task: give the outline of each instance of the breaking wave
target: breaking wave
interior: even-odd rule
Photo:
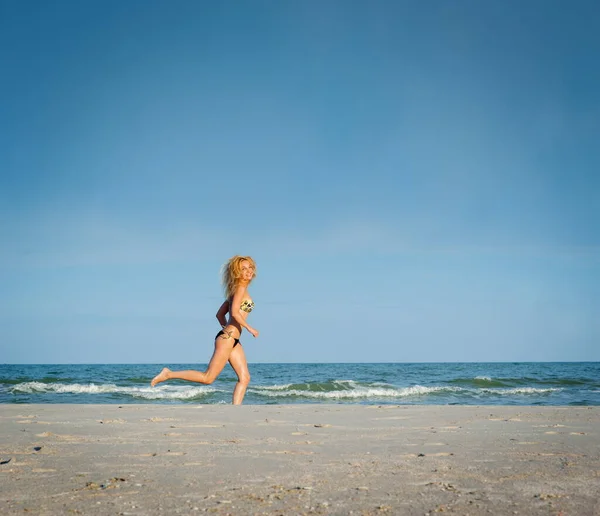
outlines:
[[[189,400],[200,399],[217,391],[217,389],[207,386],[195,386],[191,387],[185,386],[133,387],[119,386],[115,384],[70,384],[56,383],[52,384],[37,382],[26,382],[12,386],[11,391],[25,393],[81,394],[86,395],[103,394],[101,395],[111,394],[149,400]]]
[[[386,399],[390,400],[417,399],[445,396],[473,396],[490,395],[494,396],[541,395],[562,390],[557,388],[535,388],[531,387],[509,388],[482,388],[476,389],[453,386],[427,386],[417,385],[406,387],[399,387],[381,383],[362,383],[349,380],[336,380],[331,382],[251,386],[248,391],[258,396],[266,398],[301,398],[319,400],[353,400]],[[122,396],[148,400],[199,400],[213,393],[224,392],[211,386],[183,386],[163,385],[156,387],[139,387],[119,386],[115,384],[77,384],[26,382],[12,386],[11,391],[15,393],[39,393],[96,395],[96,394]]]
[[[389,386],[371,386],[361,385],[351,381],[339,382],[334,381],[326,384],[294,384],[267,386],[257,386],[249,388],[252,393],[269,398],[296,397],[326,400],[385,398],[400,398],[427,396],[442,393],[456,392],[461,389],[454,387],[425,387],[419,385],[401,388]]]

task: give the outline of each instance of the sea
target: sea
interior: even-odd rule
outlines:
[[[498,405],[583,406],[600,405],[600,362],[528,363],[272,363],[250,364],[251,380],[244,404],[307,404],[414,405],[425,404],[448,405]],[[70,404],[230,404],[236,380],[234,371],[228,365],[213,384],[205,385],[174,380],[152,387],[148,384],[164,365],[173,370],[204,369],[203,364],[93,364],[57,365],[0,365],[0,403],[31,404],[63,403]]]

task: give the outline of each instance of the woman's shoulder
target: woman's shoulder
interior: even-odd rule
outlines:
[[[227,299],[227,301],[231,303],[233,301],[234,297],[241,295],[243,296],[246,292],[247,288],[243,285],[237,285],[233,290]]]

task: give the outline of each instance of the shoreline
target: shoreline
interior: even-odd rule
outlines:
[[[213,514],[350,514],[433,514],[441,511],[462,514],[598,514],[600,505],[594,494],[600,492],[600,406],[357,405],[325,404],[267,405],[184,405],[0,404],[0,506],[4,514],[158,514],[206,512]]]

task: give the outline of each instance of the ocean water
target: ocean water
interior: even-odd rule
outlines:
[[[497,405],[600,405],[600,362],[570,363],[434,363],[312,364],[250,364],[252,380],[243,403],[252,404],[338,403],[343,404],[424,404]],[[163,365],[141,364],[118,365],[0,365],[0,403],[80,403],[117,404],[146,403],[169,404],[209,404],[230,403],[236,379],[234,373],[228,365],[214,384],[204,385],[180,381],[169,381],[152,388],[148,383],[161,369]],[[203,364],[166,364],[172,369],[205,369]]]

